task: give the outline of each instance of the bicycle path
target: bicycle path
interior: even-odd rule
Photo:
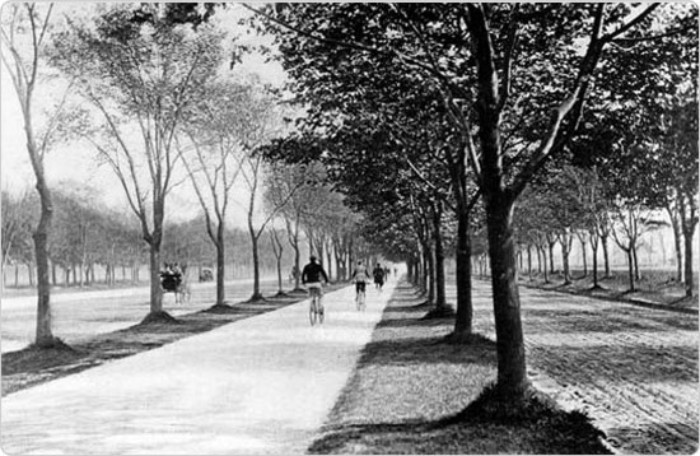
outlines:
[[[368,289],[366,311],[358,312],[353,304],[354,288],[348,287],[325,295],[326,320],[322,326],[310,327],[308,316],[308,300],[279,310],[241,321],[147,352],[117,361],[10,395],[2,400],[0,430],[2,449],[9,454],[169,454],[302,454],[314,438],[351,374],[363,348],[369,341],[395,286],[395,282],[389,282],[381,293]]]

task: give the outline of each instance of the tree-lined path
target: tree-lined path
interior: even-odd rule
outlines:
[[[366,312],[356,312],[353,301],[355,288],[348,287],[325,296],[327,319],[323,326],[310,327],[308,321],[308,301],[222,327],[214,331],[13,394],[3,399],[2,416],[2,448],[10,454],[59,452],[67,454],[212,454],[299,453],[305,450],[335,402],[392,293],[395,282],[390,282],[382,293],[369,291]]]
[[[623,452],[655,454],[682,453],[689,454],[696,450],[698,439],[698,327],[697,316],[545,291],[522,288],[523,320],[530,376],[562,405],[568,408],[585,410],[599,428],[605,431],[611,444]],[[474,281],[475,328],[494,338],[490,282]]]

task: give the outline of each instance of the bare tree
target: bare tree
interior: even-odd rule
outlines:
[[[252,136],[262,127],[257,122],[266,120],[259,114],[253,87],[223,82],[218,82],[208,86],[206,94],[193,109],[187,126],[184,130],[190,141],[192,153],[188,154],[178,145],[179,152],[203,210],[207,233],[217,252],[216,287],[216,306],[225,306],[225,245],[226,215],[229,207],[231,191],[242,169],[243,162],[246,158],[246,149],[256,139]]]
[[[65,95],[40,133],[34,113],[34,99],[39,81],[43,59],[42,54],[46,48],[46,39],[49,32],[53,3],[38,5],[34,3],[12,3],[3,8],[1,35],[0,57],[9,74],[19,101],[23,118],[27,149],[36,181],[35,187],[38,192],[41,210],[39,220],[33,234],[37,272],[37,289],[38,295],[35,345],[43,349],[63,344],[52,334],[50,304],[50,283],[49,272],[48,239],[51,230],[54,208],[50,190],[45,177],[44,159],[55,139],[60,115],[65,99]]]
[[[78,79],[81,93],[103,117],[108,142],[98,142],[92,136],[87,136],[118,179],[133,211],[139,219],[142,235],[150,250],[150,313],[145,321],[173,318],[163,311],[159,272],[166,198],[175,184],[174,173],[179,157],[173,148],[175,136],[186,109],[198,99],[206,82],[214,76],[222,61],[221,44],[222,36],[205,23],[194,30],[190,24],[175,24],[167,18],[167,4],[143,4],[139,5],[118,5],[109,9],[98,18],[98,27],[94,30],[76,25],[60,41],[55,57],[56,65]],[[130,135],[136,131],[140,137],[140,145],[130,143]],[[134,16],[147,12],[145,21],[134,21]],[[135,27],[139,33],[125,33]]]

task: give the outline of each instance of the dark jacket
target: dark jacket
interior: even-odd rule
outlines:
[[[329,281],[327,276],[321,265],[317,263],[308,263],[304,268],[302,272],[302,284],[310,283],[321,282],[321,277],[323,277],[324,281],[327,282]]]

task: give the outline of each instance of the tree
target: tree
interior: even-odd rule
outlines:
[[[265,178],[265,185],[264,200],[268,212],[282,217],[285,224],[288,242],[294,251],[294,269],[295,290],[301,290],[300,281],[301,264],[300,243],[301,228],[315,210],[316,201],[315,194],[317,186],[321,185],[324,170],[320,163],[296,164],[290,165],[269,161],[269,170]]]
[[[1,219],[2,221],[2,264],[3,270],[6,270],[10,261],[16,261],[22,258],[31,256],[31,240],[29,235],[32,225],[35,224],[30,209],[33,205],[29,193],[25,192],[15,195],[10,194],[9,191],[3,190],[1,207],[2,211]]]
[[[80,94],[91,103],[105,122],[97,128],[105,134],[102,142],[89,133],[85,135],[118,178],[132,210],[139,220],[143,238],[150,248],[150,312],[145,321],[173,319],[163,309],[160,282],[160,253],[167,196],[174,184],[173,173],[179,159],[172,144],[186,109],[198,99],[207,81],[213,78],[222,60],[220,43],[222,36],[205,23],[195,30],[192,25],[175,23],[169,14],[169,6],[165,4],[140,5],[115,5],[99,16],[95,29],[75,25],[59,39],[54,59],[56,65],[77,80]],[[128,134],[135,131],[140,135],[141,144],[137,146],[129,141]]]
[[[34,248],[37,270],[37,317],[35,345],[40,348],[48,348],[61,346],[62,342],[53,336],[51,322],[48,241],[51,230],[54,209],[50,190],[45,177],[44,158],[53,145],[59,123],[57,121],[63,109],[63,101],[49,117],[42,132],[38,130],[34,108],[34,97],[36,93],[43,64],[47,36],[50,32],[50,23],[53,7],[52,3],[40,6],[34,3],[17,3],[3,9],[2,37],[0,51],[0,57],[9,74],[20,103],[23,119],[28,153],[36,181],[35,187],[39,196],[40,206],[40,216],[33,234]]]
[[[268,226],[268,231],[270,239],[270,243],[274,254],[276,259],[277,272],[278,286],[278,291],[276,296],[281,297],[287,296],[283,289],[282,268],[282,256],[284,251],[283,244],[280,238],[281,236],[278,230],[272,226]]]
[[[282,109],[275,105],[275,100],[270,93],[261,92],[255,101],[259,111],[259,119],[256,123],[256,130],[249,140],[248,155],[244,158],[241,172],[248,191],[247,225],[251,243],[254,276],[253,285],[253,293],[249,301],[258,301],[264,299],[260,291],[260,269],[259,240],[268,224],[287,203],[294,191],[281,200],[275,202],[273,206],[267,208],[267,215],[263,216],[263,220],[256,224],[256,203],[266,170],[266,165],[262,151],[263,147],[277,136],[282,134],[283,124]]]
[[[264,119],[256,106],[257,100],[252,86],[227,82],[215,82],[206,88],[206,92],[189,112],[187,123],[183,129],[189,140],[191,153],[185,153],[178,143],[179,155],[182,159],[203,211],[206,231],[216,250],[216,306],[225,306],[225,222],[230,200],[230,193],[242,169],[243,161],[252,136],[262,127],[259,122]]]
[[[562,151],[576,132],[587,95],[591,88],[606,47],[628,36],[643,36],[652,29],[652,14],[660,5],[649,5],[635,14],[629,5],[474,4],[443,4],[360,5],[356,4],[294,4],[257,12],[275,24],[270,28],[279,35],[278,45],[303,93],[323,97],[323,92],[337,94],[344,84],[357,88],[352,77],[340,82],[338,78],[367,73],[408,71],[430,81],[440,91],[440,98],[455,131],[455,163],[471,169],[485,203],[497,339],[498,363],[497,399],[513,404],[524,398],[528,389],[513,236],[512,216],[514,204],[532,178],[550,157]],[[336,104],[349,103],[347,90],[336,96]],[[671,29],[661,26],[661,33]]]

